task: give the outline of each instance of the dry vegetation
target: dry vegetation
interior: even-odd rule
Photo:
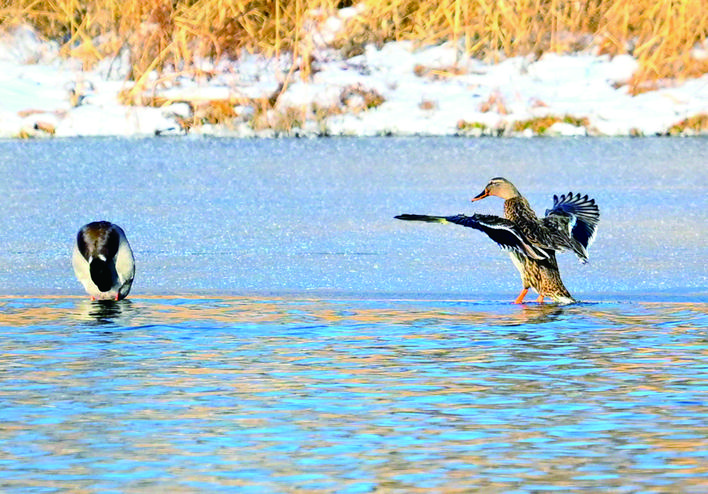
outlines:
[[[539,136],[547,135],[552,126],[557,123],[563,123],[582,128],[587,132],[592,134],[593,130],[588,119],[584,117],[577,117],[570,115],[566,115],[561,117],[550,115],[549,116],[530,118],[532,119],[516,121],[505,123],[497,127],[490,127],[480,122],[471,122],[463,120],[458,121],[457,126],[458,135],[485,136],[501,136],[526,135],[526,132],[530,132],[530,135]],[[677,136],[681,133],[677,131]]]
[[[670,128],[668,132],[669,135],[697,135],[708,132],[708,114],[700,114],[679,122]]]
[[[510,56],[575,51],[593,46],[601,53],[613,54],[631,53],[639,60],[640,68],[630,84],[635,93],[649,88],[663,78],[685,78],[708,72],[708,61],[691,57],[691,49],[708,35],[708,8],[703,0],[391,0],[363,0],[360,14],[348,20],[346,32],[330,43],[347,54],[357,53],[368,43],[380,44],[393,40],[414,40],[422,45],[448,40],[459,43],[465,53],[491,61]],[[340,8],[351,5],[349,0],[79,0],[0,0],[0,24],[5,27],[28,21],[46,38],[60,41],[64,54],[80,58],[88,66],[105,57],[114,57],[124,48],[130,49],[131,77],[139,88],[151,71],[194,71],[199,58],[226,55],[236,58],[243,49],[268,55],[290,54],[303,77],[308,77],[314,48],[313,27]]]
[[[587,118],[580,118],[569,115],[565,115],[564,117],[550,116],[533,118],[533,119],[518,121],[514,122],[513,126],[513,130],[517,132],[522,132],[527,129],[530,129],[536,135],[544,135],[555,123],[564,123],[579,127],[589,128],[589,122]]]

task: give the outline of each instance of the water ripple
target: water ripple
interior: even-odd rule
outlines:
[[[1,298],[0,377],[0,486],[4,490],[144,491],[148,490],[270,492],[423,492],[586,490],[701,492],[708,481],[708,399],[708,306],[694,303],[588,304],[567,307],[533,306],[457,301],[312,299],[280,297],[150,297],[109,304],[92,303],[78,298]]]

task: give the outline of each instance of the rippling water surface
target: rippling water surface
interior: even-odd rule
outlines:
[[[469,492],[473,490],[529,492],[582,489],[634,492],[704,492],[708,482],[708,311],[704,303],[596,303],[563,307],[468,301],[315,299],[284,297],[140,297],[113,304],[65,298],[0,298],[3,317],[1,348],[0,487],[13,488],[136,491],[143,490],[277,492]]]
[[[34,142],[0,141],[0,197],[4,197],[0,245],[0,492],[203,492],[302,493],[433,492],[707,492],[708,486],[708,187],[705,139],[485,140],[449,139],[349,139],[302,141],[77,139]],[[568,288],[582,303],[566,306],[510,303],[519,291],[519,279],[507,256],[479,232],[449,225],[413,224],[392,220],[397,213],[501,213],[501,200],[469,204],[491,176],[511,178],[539,212],[550,206],[553,194],[572,190],[590,194],[600,205],[602,217],[590,264],[582,267],[568,255],[558,259]],[[69,256],[75,233],[84,222],[109,219],[124,227],[136,253],[137,275],[130,298],[117,303],[90,302],[72,275]]]

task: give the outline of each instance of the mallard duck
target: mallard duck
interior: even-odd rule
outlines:
[[[594,200],[585,195],[569,193],[554,197],[553,207],[546,211],[545,218],[539,219],[527,201],[512,183],[500,176],[490,180],[482,192],[472,199],[473,202],[493,195],[504,199],[505,218],[483,214],[444,216],[435,216],[407,214],[396,216],[396,219],[418,221],[453,223],[477,229],[485,233],[501,247],[510,251],[510,257],[521,275],[522,289],[514,303],[522,303],[529,289],[533,288],[539,295],[537,301],[541,304],[546,296],[559,304],[576,302],[562,282],[554,253],[568,250],[576,254],[582,263],[587,262],[589,248],[595,237],[599,220],[599,209]]]
[[[107,221],[99,221],[84,225],[78,232],[73,250],[72,261],[75,274],[93,300],[122,300],[129,294],[134,277],[135,271],[133,252],[122,228]]]

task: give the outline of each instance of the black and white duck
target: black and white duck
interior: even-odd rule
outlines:
[[[135,274],[134,256],[131,247],[123,230],[120,226],[106,221],[99,221],[84,225],[78,232],[73,250],[72,263],[77,278],[83,285],[92,300],[122,300],[129,294]]]

